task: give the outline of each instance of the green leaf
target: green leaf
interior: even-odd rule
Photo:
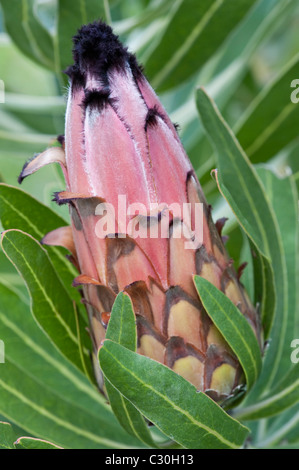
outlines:
[[[265,162],[275,155],[298,136],[298,130],[296,124],[299,117],[299,106],[295,103],[291,101],[291,93],[296,91],[291,85],[292,81],[299,76],[299,55],[297,54],[273,80],[267,85],[253,101],[244,114],[239,120],[235,131],[237,137],[249,158],[253,162]]]
[[[119,293],[115,300],[108,325],[106,334],[106,338],[111,340],[135,352],[137,344],[137,337],[134,311],[131,301],[128,295],[124,293]],[[106,379],[105,384],[110,404],[115,415],[122,426],[132,435],[136,437],[146,444],[151,447],[156,447],[145,422],[144,419],[137,409],[115,388]]]
[[[292,9],[291,14],[294,14],[295,5],[286,0],[260,0],[253,7],[242,21],[237,26],[217,52],[203,68],[196,79],[196,84],[205,85],[220,109],[225,109],[228,103],[234,107],[236,91],[248,72],[248,64],[252,62],[252,57],[263,41],[283,19],[290,17],[290,9]],[[199,175],[205,174],[205,179],[210,179],[210,172],[215,160],[214,154],[211,157],[211,146],[201,127],[198,126],[198,115],[194,101],[194,95],[193,90],[172,115],[172,121],[180,123],[181,129],[180,135],[188,152],[190,158],[195,168],[198,169]],[[175,100],[178,100],[176,92]]]
[[[252,420],[261,419],[276,415],[299,402],[299,364],[295,365],[275,388],[260,401],[252,405],[236,411],[234,415],[236,418],[244,420]]]
[[[131,402],[124,397],[108,380],[105,380],[105,385],[108,396],[109,402],[114,413],[118,421],[129,434],[138,439],[145,444],[151,448],[156,448],[157,446],[154,442],[152,438],[142,415]]]
[[[262,364],[261,353],[259,345],[255,335],[251,327],[245,318],[236,306],[231,301],[228,297],[207,280],[199,276],[194,276],[194,282],[204,308],[209,316],[238,358],[245,374],[248,391],[258,379]]]
[[[264,328],[264,334],[265,338],[269,337],[271,328],[273,323],[273,317],[276,306],[276,294],[273,276],[274,276],[270,260],[264,256],[256,249],[256,245],[251,241],[250,242],[252,256],[254,276],[254,292],[255,292],[253,305],[256,305],[261,315],[261,321]]]
[[[246,235],[242,232],[243,238],[243,242],[241,251],[240,256],[241,263],[246,262],[246,267],[241,277],[242,283],[247,291],[248,295],[252,302],[255,296],[254,275],[254,269],[253,265],[252,254],[249,241]]]
[[[26,433],[65,448],[81,449],[106,448],[140,448],[140,442],[127,434],[118,423],[110,409],[106,404],[106,400],[81,372],[66,359],[54,346],[49,339],[37,325],[32,316],[29,309],[12,290],[0,284],[0,336],[5,344],[5,363],[0,365],[0,414],[13,423],[20,426]]]
[[[132,303],[128,294],[122,292],[118,294],[115,300],[112,308],[111,315],[108,325],[106,333],[106,339],[109,339],[133,351],[136,351],[137,343],[137,335],[136,330],[135,315],[133,309]]]
[[[245,232],[253,244],[260,261],[260,284],[263,288],[256,292],[260,296],[255,298],[261,306],[261,314],[264,321],[263,325],[266,337],[268,336],[272,325],[275,308],[273,295],[269,296],[266,287],[274,284],[274,274],[271,267],[270,258],[271,257],[269,245],[272,241],[273,249],[273,254],[277,259],[277,263],[283,271],[282,265],[280,240],[272,234],[277,234],[277,228],[261,182],[252,166],[216,107],[202,88],[197,93],[197,102],[198,110],[208,135],[216,149],[218,170],[216,173],[217,181],[220,190],[232,209]],[[271,293],[275,292],[273,287]]]
[[[146,62],[146,73],[150,77],[153,86],[163,90],[176,86],[198,71],[203,65],[217,50],[254,4],[253,0],[242,0],[238,2],[231,0],[203,0],[199,2],[195,0],[184,1],[180,0],[175,2],[170,19],[162,37]]]
[[[73,363],[80,369],[84,371],[84,366],[81,359],[79,341],[78,343],[76,320],[74,312],[73,304],[67,292],[60,281],[46,252],[37,241],[27,234],[18,230],[10,230],[3,233],[2,238],[2,245],[4,252],[20,273],[25,281],[31,298],[33,315],[41,327],[51,339],[58,349]],[[84,352],[88,357],[88,351]]]
[[[284,412],[279,414],[276,418],[272,420],[272,423],[268,426],[267,433],[263,442],[269,446],[273,446],[279,443],[289,442],[290,443],[299,443],[299,405],[298,403],[292,407]]]
[[[278,369],[278,373],[281,378],[292,365],[290,358],[290,345],[294,337],[296,329],[296,320],[299,314],[298,291],[298,280],[296,276],[299,265],[298,237],[299,233],[298,218],[298,196],[293,176],[282,178],[277,176],[271,170],[264,168],[257,168],[258,174],[267,192],[267,196],[275,212],[278,223],[278,228],[282,242],[283,257],[286,263],[287,279],[287,302],[283,313],[284,319],[282,324],[280,316],[275,319],[271,336],[271,343],[274,343],[272,349],[269,349],[266,357],[265,366],[271,368],[275,360],[276,355],[279,354],[280,360]]]
[[[26,437],[22,437],[18,439],[17,440],[15,444],[15,445],[17,449],[48,449],[46,450],[53,449],[62,449],[61,447],[56,445],[52,443],[41,439]]]
[[[59,227],[67,225],[65,220],[60,217],[49,208],[38,201],[28,194],[21,190],[4,184],[0,184],[0,218],[2,225],[5,230],[16,229],[27,233],[38,240],[40,240],[49,232]],[[67,252],[65,249],[58,247],[50,247],[45,247],[55,268],[58,275],[72,299],[76,300],[78,307],[82,309],[80,305],[81,297],[78,291],[72,287],[72,281],[78,274],[76,270],[65,256]]]
[[[49,33],[40,21],[36,14],[35,5],[35,0],[1,0],[1,4],[4,14],[5,28],[17,46],[25,55],[39,64],[49,69],[55,70],[54,59],[53,39]]]
[[[0,422],[0,449],[14,449],[15,447],[14,442],[16,437],[11,425],[11,424],[4,422]]]
[[[274,289],[276,296],[275,324],[279,326],[279,346],[275,341],[271,342],[268,352],[267,358],[271,347],[273,352],[271,366],[264,368],[254,393],[265,392],[266,385],[270,388],[276,379],[280,363],[287,321],[288,303],[287,273],[283,250],[283,246],[279,231],[277,219],[266,195],[261,181],[233,134],[210,99],[202,88],[197,91],[197,99],[198,109],[208,134],[217,151],[218,179],[219,186],[223,195],[228,202],[244,230],[255,246],[256,251],[260,253],[268,268],[263,277],[263,286],[273,283],[272,274],[274,278]],[[265,334],[269,334],[271,323],[269,323],[273,313],[267,311],[262,314],[269,322],[264,324]],[[263,305],[267,307],[274,305],[271,298],[269,305],[267,301]],[[264,289],[263,295],[267,294]]]
[[[200,448],[240,448],[245,440],[248,430],[238,422],[234,420],[223,411],[219,406],[203,393],[198,393],[194,386],[165,366],[153,360],[135,353],[107,339],[99,353],[100,364],[106,378],[129,400],[138,408],[143,415],[157,426],[161,431],[184,447],[193,449]]]

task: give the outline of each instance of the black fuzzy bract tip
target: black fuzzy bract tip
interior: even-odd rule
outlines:
[[[149,108],[147,114],[145,121],[145,125],[144,128],[146,132],[147,130],[147,129],[152,127],[152,128],[158,125],[158,119],[156,118],[161,117],[159,118],[163,119],[163,117],[159,112],[156,106],[152,107],[154,108]]]
[[[61,193],[62,192],[54,192],[53,195],[52,202],[56,202],[59,206],[62,205],[70,203],[72,203],[72,199],[70,198],[71,199],[62,198],[60,197]]]
[[[107,106],[110,101],[112,102],[114,100],[111,98],[109,98],[110,93],[108,91],[90,90],[85,90],[85,97],[81,105],[84,110],[85,110],[88,106],[90,110],[96,109],[99,113],[100,112]]]
[[[75,91],[81,88],[84,88],[86,79],[85,75],[81,72],[78,65],[76,64],[68,67],[64,72],[64,73],[68,75],[72,82],[72,86]]]
[[[63,135],[58,135],[57,140],[58,142],[61,146],[62,147],[64,148],[65,144],[65,136]]]
[[[111,27],[101,21],[97,21],[83,26],[73,38],[74,45],[73,50],[74,65],[68,68],[66,72],[76,84],[80,84],[87,71],[96,75],[104,81],[108,70],[113,67],[119,70],[125,70],[126,64],[129,64],[135,78],[143,74],[134,55],[128,52],[127,48],[122,45],[118,38],[113,32]]]
[[[21,184],[22,184],[23,180],[30,175],[25,175],[24,177],[24,172],[27,167],[31,161],[33,161],[39,154],[37,153],[35,154],[25,162],[22,168],[20,175],[18,177],[18,183]]]

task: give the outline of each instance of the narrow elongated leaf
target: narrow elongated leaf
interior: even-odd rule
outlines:
[[[251,420],[262,419],[267,417],[276,415],[299,402],[299,363],[293,367],[282,381],[274,388],[272,392],[263,398],[263,400],[236,412],[236,418],[244,420]]]
[[[291,101],[291,93],[296,93],[296,89],[291,88],[291,84],[295,78],[299,76],[299,55],[296,55],[270,84],[262,90],[240,119],[235,130],[237,137],[249,158],[253,162],[265,162],[275,155],[298,136],[298,130],[296,124],[299,117],[299,107],[296,101]],[[293,98],[297,100],[297,95]]]
[[[40,240],[49,232],[55,229],[66,225],[66,221],[56,214],[48,207],[44,205],[22,190],[4,184],[0,184],[0,218],[2,225],[5,230],[16,229],[27,233],[38,240]],[[59,247],[49,247],[45,247],[49,255],[58,275],[72,299],[76,300],[77,304],[82,312],[82,305],[80,308],[80,302],[81,298],[79,293],[76,289],[72,287],[72,281],[78,274],[76,270],[66,257],[67,250]]]
[[[135,315],[133,309],[132,303],[128,295],[123,292],[119,293],[114,302],[111,314],[106,333],[106,338],[111,340],[133,351],[136,351],[137,343],[137,335],[136,330]]]
[[[290,358],[290,345],[295,336],[295,326],[299,313],[297,272],[299,267],[298,234],[299,229],[298,222],[298,196],[294,180],[292,176],[280,178],[274,174],[271,170],[264,168],[257,168],[258,174],[262,181],[267,192],[267,195],[274,209],[278,222],[278,227],[282,242],[283,248],[283,255],[286,263],[287,279],[287,296],[288,300],[286,308],[284,312],[284,324],[282,325],[279,318],[276,320],[272,333],[272,340],[278,345],[278,349],[280,356],[279,371],[282,376],[292,365]],[[277,348],[268,351],[265,365],[271,367],[277,352]]]
[[[127,294],[121,293],[116,297],[113,307],[106,334],[106,338],[111,340],[135,352],[137,343],[137,337],[135,320],[135,316],[130,298]],[[105,383],[110,404],[115,415],[122,426],[132,435],[138,438],[151,447],[156,447],[156,446],[150,434],[144,419],[137,409],[123,395],[106,380]]]
[[[55,69],[54,58],[53,39],[49,33],[44,27],[37,16],[34,8],[35,0],[1,0],[1,5],[3,9],[5,26],[7,31],[20,50],[31,59],[41,65],[53,70]]]
[[[270,422],[270,425],[267,430],[267,434],[258,443],[261,448],[269,447],[273,447],[277,448],[278,444],[289,443],[299,443],[299,404],[294,406],[282,413]]]
[[[15,445],[17,449],[44,449],[48,450],[53,449],[62,449],[62,448],[54,444],[44,440],[35,438],[25,437],[20,437],[15,443]]]
[[[267,338],[271,329],[276,306],[274,294],[274,274],[271,267],[269,242],[272,242],[273,254],[282,273],[283,269],[283,263],[281,249],[281,240],[279,239],[273,214],[269,206],[262,183],[230,130],[213,103],[202,88],[197,93],[197,106],[204,126],[216,150],[217,165],[219,170],[216,175],[220,191],[227,201],[254,246],[258,263],[255,263],[255,270],[258,275],[259,282],[256,286],[255,300],[261,307],[261,313],[265,336]],[[279,302],[284,301],[284,297],[280,297]],[[277,236],[273,238],[274,232]]]
[[[3,233],[2,238],[2,246],[5,253],[23,277],[26,283],[31,298],[32,306],[32,311],[36,320],[60,351],[73,363],[80,369],[84,369],[81,359],[76,327],[76,321],[73,304],[68,294],[56,274],[52,264],[46,252],[37,241],[27,234],[17,230],[11,230]],[[84,354],[88,355],[87,350]]]
[[[197,99],[198,109],[207,132],[217,152],[218,182],[222,193],[234,212],[241,225],[267,263],[271,262],[271,272],[267,271],[266,275],[273,274],[276,295],[275,328],[279,328],[279,333],[271,332],[274,338],[279,338],[279,344],[273,340],[270,345],[267,358],[271,347],[273,352],[272,361],[269,367],[264,368],[255,391],[256,395],[265,390],[266,384],[270,388],[277,376],[282,355],[282,346],[286,338],[286,331],[288,304],[287,272],[283,251],[283,247],[275,214],[267,198],[261,181],[233,134],[210,99],[201,88],[197,93]],[[264,324],[265,331],[269,333],[271,324]],[[272,312],[267,312],[263,315],[268,319],[272,317]],[[273,283],[272,279],[265,279],[264,284]]]
[[[258,310],[261,314],[261,321],[264,326],[264,333],[265,339],[269,337],[271,327],[276,306],[276,298],[275,285],[273,281],[273,271],[270,260],[261,254],[256,248],[255,244],[250,241],[254,273],[254,289],[255,293],[254,298],[254,305],[256,305]]]
[[[136,408],[132,403],[128,400],[107,380],[105,380],[106,391],[108,395],[110,405],[118,421],[129,434],[138,439],[145,444],[151,448],[156,448],[157,446],[154,442],[151,436],[144,419],[140,412]]]
[[[133,448],[140,447],[140,441],[129,436],[118,423],[110,409],[106,404],[106,400],[81,372],[66,359],[55,347],[34,321],[29,309],[12,290],[0,284],[0,336],[5,344],[5,363],[0,365],[1,372],[0,381],[0,415],[23,428],[22,435],[29,434],[65,448]]]
[[[243,242],[240,257],[241,262],[245,262],[247,263],[241,277],[243,286],[244,286],[248,294],[249,298],[253,301],[255,295],[254,276],[254,270],[253,266],[252,253],[250,248],[250,244],[248,238],[243,233]]]
[[[236,306],[232,303],[228,297],[207,280],[199,276],[194,276],[194,282],[202,303],[207,313],[211,319],[239,359],[245,374],[248,389],[250,389],[256,381],[260,372],[262,364],[260,348],[257,340],[252,328]]]
[[[209,63],[201,70],[196,82],[206,86],[208,91],[216,102],[220,109],[224,109],[248,71],[248,64],[253,54],[262,42],[273,30],[280,21],[290,14],[290,8],[295,5],[287,0],[259,0],[254,6],[246,17],[229,36],[223,45]],[[174,122],[179,122],[182,128],[180,133],[192,162],[199,172],[202,181],[205,173],[205,179],[210,178],[210,171],[215,160],[214,156],[211,156],[211,147],[202,129],[198,127],[198,117],[193,92],[183,102],[180,108],[173,113],[172,118]]]
[[[0,422],[0,449],[14,449],[15,447],[14,442],[16,437],[11,425],[8,423],[4,422]]]
[[[197,392],[194,386],[165,366],[155,361],[135,353],[108,339],[100,350],[99,357],[101,367],[106,378],[151,421],[165,434],[186,448],[240,448],[245,440],[248,430],[229,416],[205,394]]]
[[[151,54],[146,63],[146,72],[151,79],[153,86],[162,90],[167,89],[179,84],[195,73],[214,53],[255,3],[255,1],[243,0],[236,2],[232,0],[203,0],[199,2],[195,0],[187,0],[185,1],[175,1],[173,8],[173,12],[161,40]]]

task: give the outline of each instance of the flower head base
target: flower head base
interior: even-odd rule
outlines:
[[[98,22],[83,27],[74,38],[74,65],[67,70],[70,82],[66,119],[65,138],[62,149],[49,150],[35,158],[22,170],[21,179],[45,164],[55,161],[61,163],[66,179],[66,190],[54,195],[59,204],[69,204],[72,222],[71,228],[62,228],[44,236],[43,243],[67,246],[81,274],[74,280],[74,285],[82,285],[90,323],[90,332],[96,353],[102,343],[114,300],[118,292],[125,290],[132,299],[138,330],[138,352],[165,364],[194,384],[198,390],[208,391],[216,399],[224,399],[242,380],[242,372],[238,361],[203,309],[193,283],[193,275],[198,274],[211,282],[231,299],[245,316],[258,337],[260,333],[258,317],[241,284],[224,247],[221,235],[223,220],[213,223],[210,210],[193,169],[179,139],[177,131],[145,77],[133,54],[128,52],[106,24]],[[118,203],[124,197],[126,204]]]

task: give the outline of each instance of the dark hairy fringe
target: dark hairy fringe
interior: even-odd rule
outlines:
[[[72,92],[73,94],[80,89],[85,87],[86,79],[85,74],[81,73],[79,66],[76,63],[75,65],[69,66],[64,72],[70,79],[72,87]]]
[[[61,146],[64,150],[65,148],[65,136],[63,135],[58,135],[57,140],[57,141]]]
[[[23,166],[20,174],[18,178],[18,183],[21,184],[26,177],[27,176],[23,176],[24,170],[26,169],[30,162],[34,160],[39,154],[40,153],[35,153],[31,158],[27,160]]]
[[[72,198],[68,199],[60,199],[59,194],[60,196],[60,192],[54,192],[53,195],[52,201],[57,203],[60,207],[60,205],[64,205],[69,203],[71,204],[73,203],[73,199]]]
[[[110,93],[109,91],[105,91],[94,89],[86,89],[85,92],[85,96],[81,105],[84,111],[85,110],[86,110],[88,106],[90,110],[96,109],[99,113],[100,112],[108,106]]]
[[[159,112],[156,106],[152,107],[154,108],[149,108],[145,120],[145,124],[144,129],[146,132],[148,128],[153,128],[157,126],[158,124],[158,118],[164,119],[163,115]]]
[[[75,72],[80,71],[81,75],[85,75],[87,71],[95,74],[101,79],[105,81],[108,70],[112,68],[116,68],[120,71],[125,71],[126,63],[130,66],[134,77],[140,77],[142,70],[138,64],[135,56],[128,52],[127,48],[123,46],[118,37],[113,32],[111,27],[101,21],[95,21],[95,22],[82,26],[73,38],[73,56],[75,64]]]

